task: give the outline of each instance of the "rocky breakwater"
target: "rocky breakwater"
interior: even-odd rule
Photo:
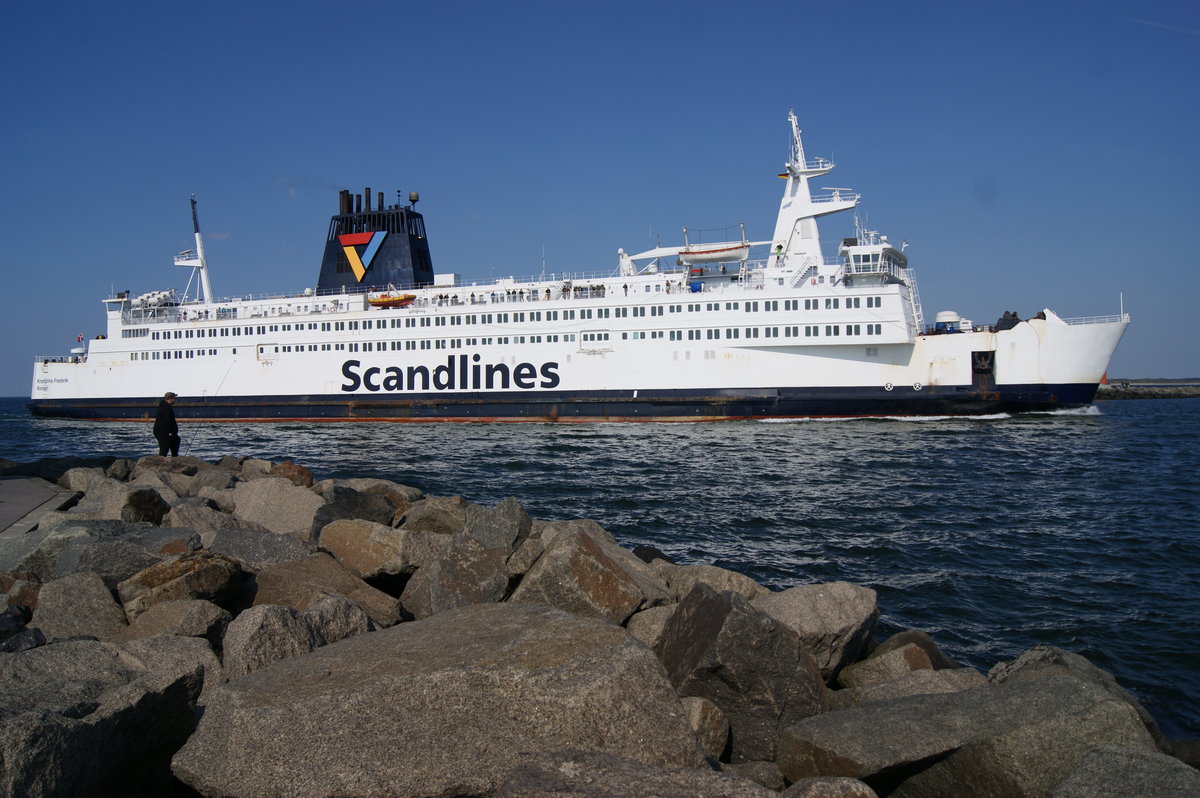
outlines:
[[[1041,646],[984,673],[952,663],[928,636],[914,629],[877,642],[875,591],[846,583],[802,584],[776,593],[737,573],[711,566],[675,564],[655,550],[625,550],[594,520],[533,520],[514,498],[490,508],[379,479],[314,480],[306,469],[288,462],[147,458],[63,468],[57,482],[79,497],[72,508],[45,516],[31,533],[0,536],[0,588],[11,608],[0,619],[0,785],[5,795],[404,796],[769,796],[1104,796],[1200,794],[1200,773],[1187,764],[1190,745],[1165,739],[1150,718],[1110,676],[1072,653]],[[8,466],[7,473],[48,473],[43,463]]]
[[[1186,381],[1180,384],[1165,385],[1153,383],[1118,381],[1099,385],[1095,398],[1097,401],[1112,400],[1139,399],[1194,398],[1200,397],[1200,382],[1194,381]]]

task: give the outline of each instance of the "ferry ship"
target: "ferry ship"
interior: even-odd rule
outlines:
[[[394,204],[344,190],[330,225],[317,285],[293,295],[214,299],[194,197],[192,201],[195,248],[175,257],[175,264],[194,270],[197,298],[166,289],[133,296],[125,291],[105,299],[107,332],[61,355],[36,357],[29,408],[37,416],[103,420],[150,420],[163,393],[177,392],[180,421],[681,421],[907,415],[973,415],[1080,407],[1090,403],[1127,325],[1129,315],[1068,319],[1046,308],[1027,320],[1005,312],[995,324],[979,325],[946,310],[927,324],[905,248],[855,222],[855,236],[842,239],[835,258],[823,257],[817,220],[855,208],[861,197],[848,189],[810,189],[810,182],[834,169],[830,160],[806,157],[796,117],[790,112],[791,144],[779,210],[770,240],[708,240],[684,228],[682,244],[630,254],[618,249],[615,267],[604,273],[567,273],[475,283],[450,273],[435,273],[416,193]]]

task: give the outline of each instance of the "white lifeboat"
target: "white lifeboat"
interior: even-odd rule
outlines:
[[[744,228],[744,224],[740,224],[741,232],[741,240],[706,244],[691,244],[688,240],[688,227],[683,227],[684,245],[679,251],[678,256],[679,262],[684,265],[703,263],[734,262],[747,260],[751,244],[746,239]]]
[[[707,246],[692,246],[680,251],[678,256],[680,261],[686,265],[721,262],[744,261],[748,258],[750,248],[748,243],[736,243]]]

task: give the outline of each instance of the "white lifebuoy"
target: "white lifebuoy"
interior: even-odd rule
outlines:
[[[894,387],[891,382],[887,383],[883,386],[886,392],[887,391],[892,391]]]
[[[918,391],[922,390],[923,386],[921,383],[918,382],[913,385],[914,390]]]

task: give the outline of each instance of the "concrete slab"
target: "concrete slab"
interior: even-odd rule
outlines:
[[[74,500],[75,494],[39,477],[0,477],[0,535],[11,536],[23,534],[29,531],[45,513],[63,508]]]

